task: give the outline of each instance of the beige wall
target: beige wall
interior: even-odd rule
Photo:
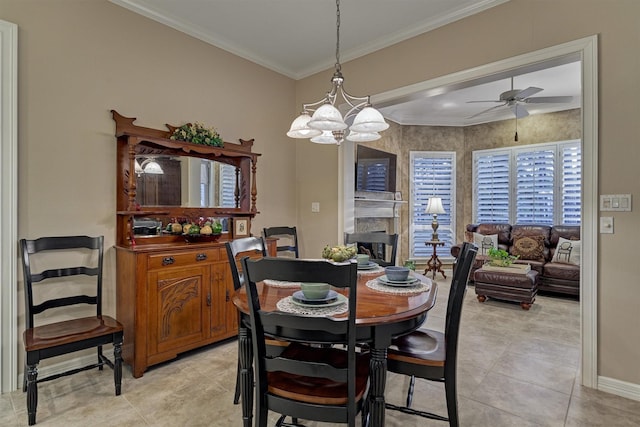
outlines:
[[[638,109],[637,100],[640,95],[640,85],[635,83],[640,73],[640,60],[637,52],[640,41],[640,2],[633,0],[512,0],[499,6],[347,63],[342,66],[346,88],[353,94],[380,93],[589,36],[598,35],[599,115],[598,190],[600,194],[631,193],[634,200],[640,196],[637,160],[640,156]],[[598,275],[595,279],[598,296],[598,375],[640,385],[640,331],[636,309],[640,302],[637,274],[630,266],[635,264],[636,242],[640,241],[640,208],[635,206],[632,212],[605,214],[614,217],[616,233],[612,235],[598,235]],[[318,214],[310,214],[311,194],[316,199],[335,200],[338,194],[337,150],[308,143],[299,143],[296,157],[299,175],[298,226],[307,233],[306,248],[312,248],[310,255],[327,242],[327,236],[338,236],[338,230],[329,228],[336,213],[326,208]],[[331,72],[327,71],[298,82],[296,96],[298,102],[316,100],[326,89]],[[321,180],[305,172],[321,168],[325,178]]]
[[[111,119],[110,108],[126,116],[138,118],[137,124],[163,130],[165,123],[180,125],[190,120],[216,127],[225,141],[255,138],[254,150],[262,154],[257,163],[258,214],[253,231],[259,233],[265,225],[295,224],[295,144],[284,134],[295,112],[295,81],[285,77],[103,0],[89,1],[65,0],[46,1],[26,0],[0,0],[0,19],[18,24],[19,126],[18,238],[33,238],[45,235],[89,234],[106,236],[105,312],[115,315],[115,254],[116,160],[115,122]],[[19,283],[19,331],[24,329],[22,287]]]

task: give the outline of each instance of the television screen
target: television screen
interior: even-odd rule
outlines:
[[[362,145],[358,145],[356,153],[356,182],[355,191],[377,191],[396,192],[396,155],[394,154],[370,148]]]

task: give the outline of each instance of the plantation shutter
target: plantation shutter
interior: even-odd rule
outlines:
[[[474,178],[475,182],[474,187],[478,191],[474,192],[476,212],[477,223],[490,222],[509,222],[509,217],[510,207],[509,203],[510,187],[509,179],[510,163],[510,156],[509,152],[495,152],[490,154],[474,154],[475,173]]]
[[[357,162],[357,177],[356,181],[358,185],[357,191],[387,191],[389,178],[389,158],[383,159],[362,159]]]
[[[562,224],[580,225],[581,221],[581,145],[578,143],[560,145],[560,156],[562,164],[562,180],[561,184]]]
[[[221,207],[236,207],[235,197],[236,179],[235,166],[226,164],[220,163],[220,187],[219,185],[220,193],[219,198]]]
[[[444,246],[437,247],[437,253],[439,257],[449,257],[454,233],[452,219],[456,214],[451,210],[455,207],[455,188],[454,184],[455,172],[455,152],[411,152],[411,174],[412,180],[410,213],[411,217],[410,234],[410,258],[428,258],[432,255],[433,247],[425,245],[425,241],[431,241],[433,231],[432,227],[433,215],[425,213],[429,197],[441,197],[445,213],[437,215],[439,240],[445,242]]]
[[[554,225],[554,171],[555,149],[547,150],[525,151],[516,152],[516,161],[516,220],[516,224],[541,224]]]

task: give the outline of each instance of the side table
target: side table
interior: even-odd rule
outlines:
[[[446,279],[446,276],[443,270],[441,269],[442,263],[437,255],[437,246],[444,246],[445,242],[437,240],[438,241],[426,241],[425,245],[429,246],[430,244],[433,248],[433,252],[430,258],[427,262],[427,267],[424,273],[425,277],[429,271],[433,271],[432,278],[435,280],[436,273],[439,272],[442,274],[444,279]]]

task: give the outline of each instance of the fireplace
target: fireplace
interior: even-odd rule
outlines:
[[[386,260],[386,244],[382,243],[357,242],[356,246],[358,250],[358,253],[364,253],[369,255],[372,260],[378,259],[383,261]],[[366,232],[377,232],[386,233],[386,230],[375,230],[373,231],[369,230]]]

